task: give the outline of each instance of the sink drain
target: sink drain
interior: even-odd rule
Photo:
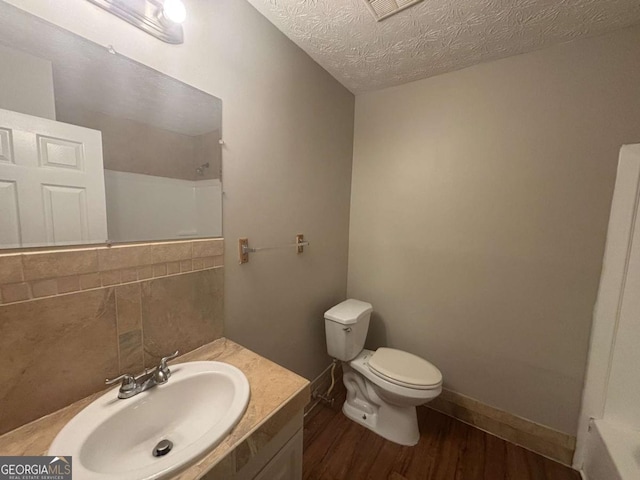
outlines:
[[[167,454],[171,451],[173,447],[173,443],[169,440],[165,439],[159,442],[154,448],[152,453],[155,457],[159,457],[163,456]]]

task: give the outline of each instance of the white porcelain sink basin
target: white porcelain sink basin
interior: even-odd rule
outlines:
[[[74,417],[59,433],[51,445],[47,455],[73,456],[73,477],[84,480],[141,480],[167,478],[194,462],[222,441],[242,417],[249,401],[250,389],[245,375],[237,368],[226,363],[202,361],[171,365],[171,376],[166,384],[156,386],[129,399],[117,399],[117,387],[97,399]],[[174,446],[168,454],[159,457],[153,456],[153,449],[163,440],[170,440]]]

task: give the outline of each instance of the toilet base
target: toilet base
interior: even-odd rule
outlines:
[[[408,446],[416,445],[420,437],[415,406],[398,406],[387,403],[380,398],[370,383],[354,371],[347,365],[345,369],[343,379],[347,392],[347,399],[344,404],[342,410],[345,416],[386,439],[398,444]]]
[[[384,438],[395,443],[405,446],[413,446],[417,444],[420,436],[418,427],[416,411],[415,407],[406,407],[407,412],[396,412],[400,415],[389,415],[390,412],[383,412],[380,419],[380,412],[371,414],[366,413],[345,402],[343,405],[342,411],[346,417],[365,427]],[[399,421],[394,423],[394,417]]]

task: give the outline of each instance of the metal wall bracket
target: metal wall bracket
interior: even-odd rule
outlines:
[[[249,255],[248,238],[240,238],[239,241],[239,263],[241,264],[248,263],[249,261]]]
[[[297,253],[300,254],[304,252],[304,247],[306,243],[308,246],[308,242],[304,242],[304,235],[302,234],[298,234],[297,236],[296,234]]]
[[[304,240],[304,234],[297,234],[295,243],[291,244],[274,246],[253,248],[249,247],[249,243],[248,238],[239,238],[239,264],[249,263],[249,253],[255,253],[266,250],[284,249],[288,248],[295,247],[298,254],[304,253],[304,247],[309,246],[309,242]]]

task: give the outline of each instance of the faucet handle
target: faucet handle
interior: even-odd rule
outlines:
[[[167,362],[174,359],[179,355],[179,351],[177,349],[174,353],[168,356],[164,357],[161,358],[160,364],[159,368],[163,370],[163,371],[167,370],[168,366],[167,367]]]
[[[174,359],[178,356],[179,352],[177,351],[170,355],[162,358],[159,365],[154,372],[154,379],[157,384],[163,384],[167,382],[171,374],[171,372],[167,365],[167,361]]]
[[[136,385],[136,381],[135,377],[129,374],[123,374],[116,378],[110,379],[106,379],[105,382],[106,385],[111,385],[120,381],[122,381],[121,385],[120,390],[124,392],[129,391],[134,389]]]

